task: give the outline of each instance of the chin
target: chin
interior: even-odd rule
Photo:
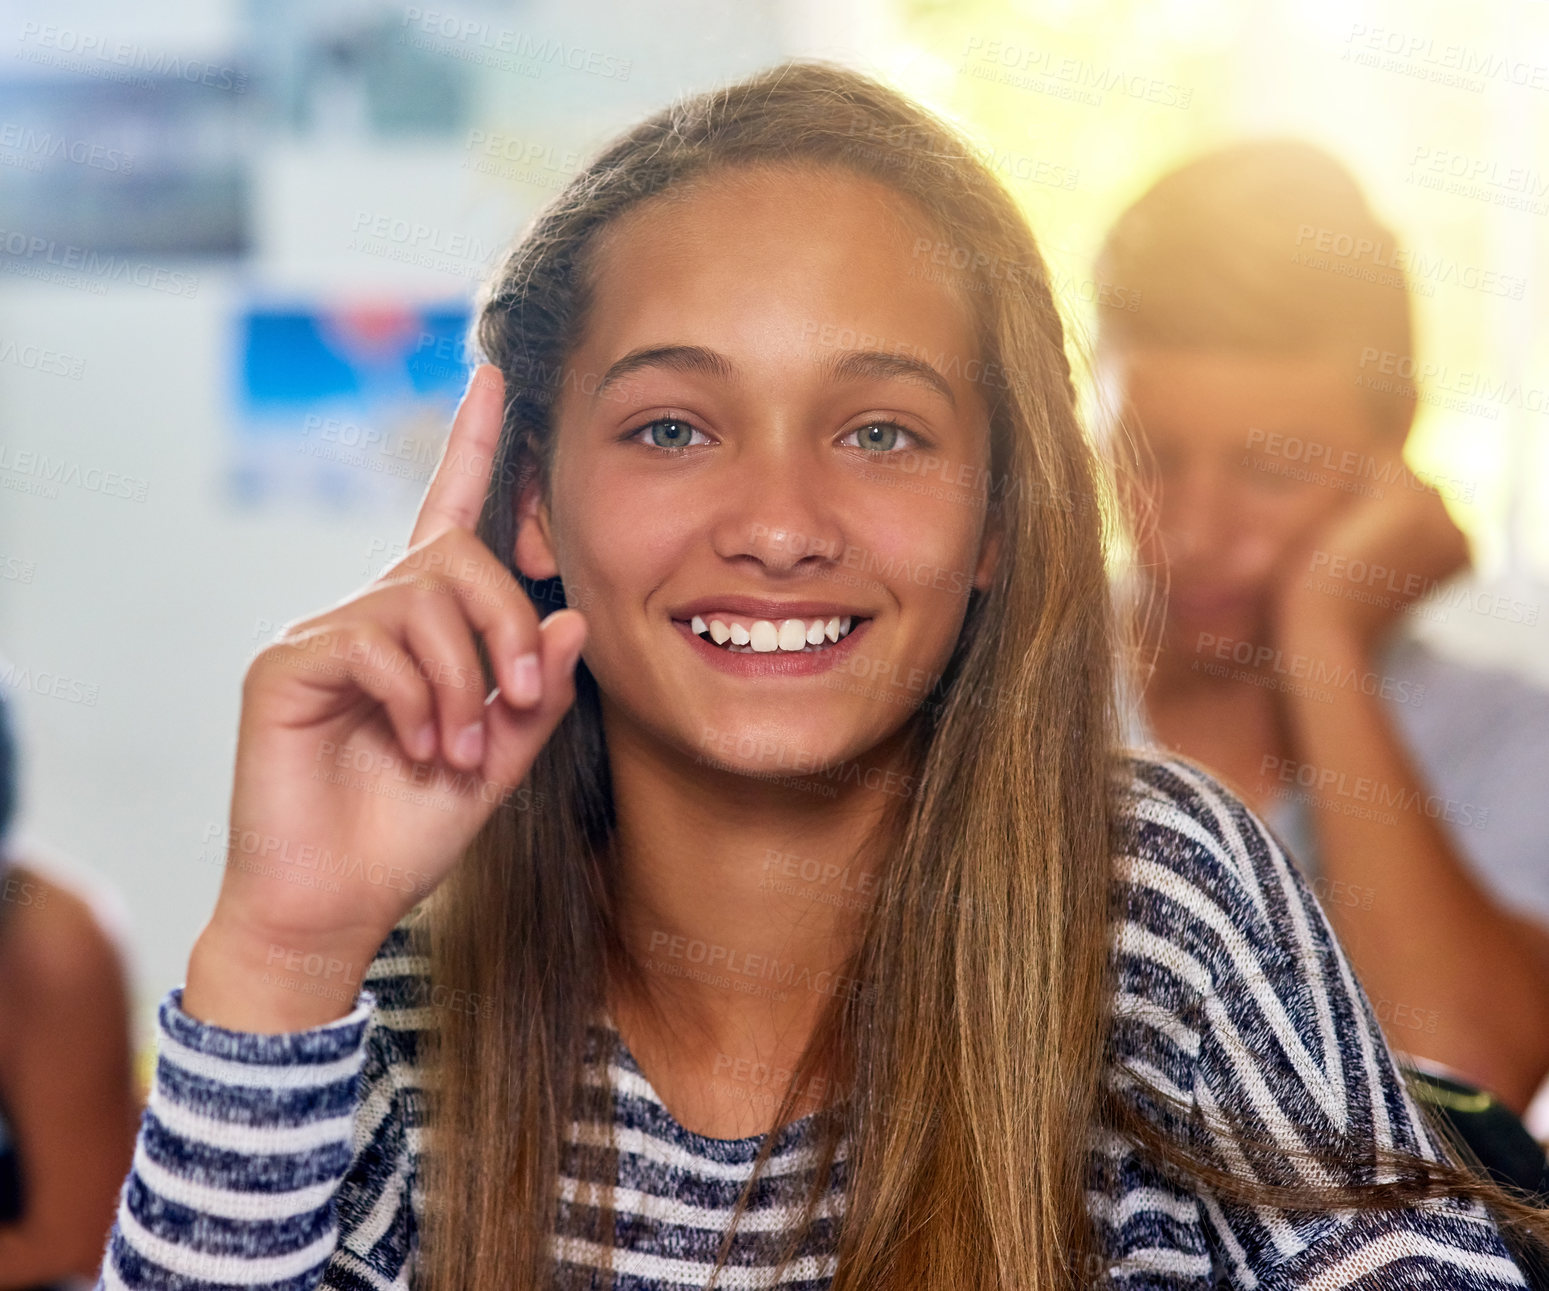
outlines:
[[[1262,644],[1266,642],[1267,631],[1261,615],[1252,606],[1231,611],[1193,614],[1174,609],[1168,616],[1166,633],[1169,646],[1182,653],[1192,655],[1203,640],[1206,645],[1224,641]]]
[[[823,772],[863,757],[890,733],[860,719],[856,714],[841,712],[837,703],[831,711],[810,703],[805,714],[794,714],[787,708],[751,704],[715,715],[706,714],[693,728],[690,743],[695,761],[727,772],[758,778],[821,776]]]

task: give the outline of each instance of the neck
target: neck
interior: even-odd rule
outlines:
[[[699,763],[604,709],[616,819],[612,848],[621,936],[637,970],[609,1005],[638,1018],[643,1001],[680,1048],[705,1059],[754,1047],[799,1052],[831,996],[859,988],[847,969],[882,877],[878,843],[893,798],[906,752],[905,733],[834,774],[761,779]]]

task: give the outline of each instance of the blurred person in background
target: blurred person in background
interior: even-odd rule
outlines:
[[[8,836],[17,801],[17,743],[4,696],[0,693],[0,1289],[88,1287],[96,1274],[122,1180],[129,1167],[141,1104],[133,1076],[125,955],[104,903],[32,859],[18,855]]]
[[[1136,733],[1204,763],[1222,775],[1285,841],[1324,904],[1394,1046],[1422,1069],[1486,1089],[1521,1115],[1549,1070],[1549,806],[1549,695],[1510,675],[1442,658],[1411,631],[1420,598],[1470,566],[1468,546],[1436,488],[1417,479],[1401,458],[1415,413],[1415,386],[1394,374],[1417,370],[1403,256],[1347,171],[1324,151],[1300,142],[1242,143],[1201,157],[1162,177],[1120,216],[1098,255],[1097,279],[1123,291],[1123,307],[1100,310],[1095,365],[1100,396],[1117,423],[1146,639]]]

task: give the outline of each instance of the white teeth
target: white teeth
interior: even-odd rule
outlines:
[[[806,643],[806,624],[802,621],[794,618],[785,620],[780,624],[777,638],[779,649],[789,652],[800,651]]]
[[[691,630],[697,635],[707,637],[719,646],[739,647],[762,653],[781,652],[803,652],[836,642],[848,633],[854,621],[851,616],[838,616],[808,620],[792,618],[779,621],[755,620],[747,626],[734,622],[729,624],[718,618],[707,619],[695,613],[690,620]]]

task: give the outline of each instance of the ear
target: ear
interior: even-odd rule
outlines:
[[[986,591],[993,580],[998,563],[1002,542],[1003,532],[999,519],[994,513],[990,513],[987,518],[985,530],[981,543],[980,555],[972,584],[977,590]]]
[[[517,530],[513,554],[515,565],[529,579],[540,580],[558,577],[558,568],[551,536],[549,511],[538,472],[534,469],[519,490],[517,504]]]

